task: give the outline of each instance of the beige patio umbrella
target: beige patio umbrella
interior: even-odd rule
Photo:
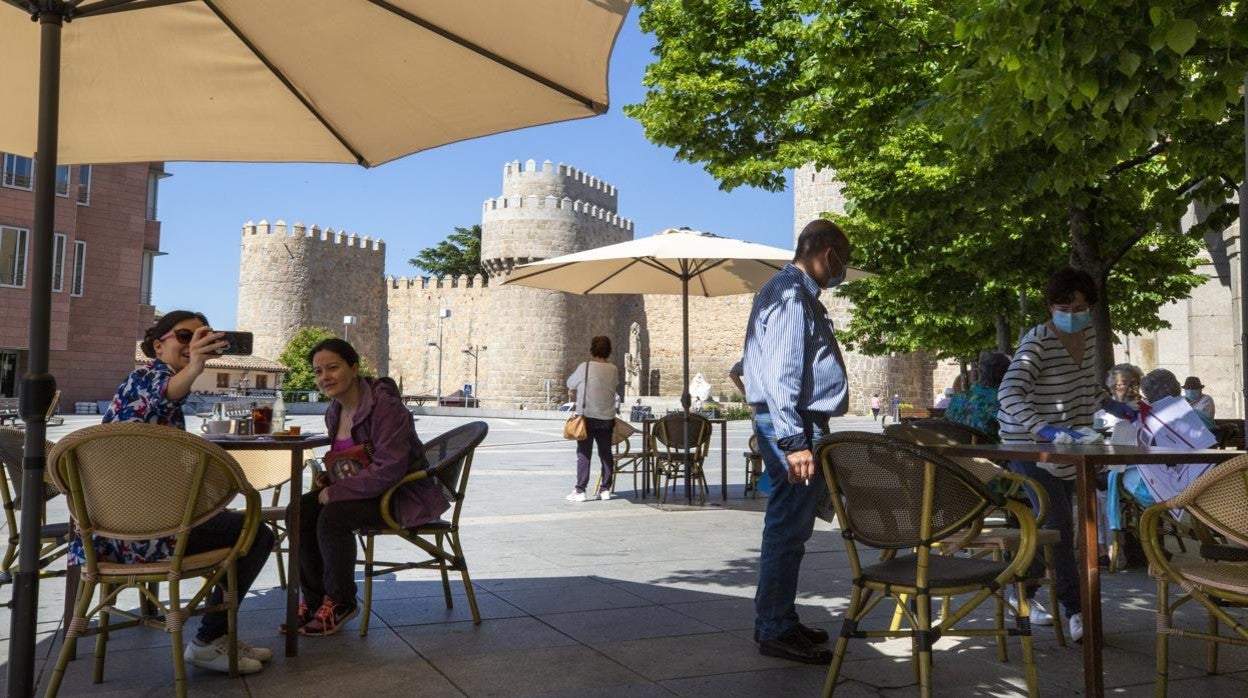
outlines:
[[[794,257],[792,251],[687,229],[667,229],[647,237],[517,266],[503,283],[582,294],[657,294],[682,296],[682,350],[683,374],[681,403],[686,416],[686,434],[683,442],[688,443],[688,415],[691,404],[689,391],[689,338],[688,299],[691,294],[707,297],[749,293],[757,291]],[[685,448],[686,501],[692,503],[691,475],[689,465],[689,451]],[[850,267],[846,281],[864,278],[870,273]]]
[[[374,166],[420,150],[493,133],[603,113],[608,106],[607,63],[630,0],[173,0],[0,0],[0,88],[6,116],[0,122],[0,152],[37,157],[28,372],[23,381],[21,413],[27,424],[23,493],[26,501],[38,501],[44,468],[45,412],[56,386],[48,365],[55,169],[58,164],[163,161],[338,162]],[[24,508],[9,657],[8,695],[29,696],[33,687],[39,509]]]

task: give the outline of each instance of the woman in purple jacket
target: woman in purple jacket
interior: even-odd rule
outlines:
[[[407,475],[427,467],[423,446],[416,433],[411,415],[403,404],[394,381],[388,378],[375,379],[359,377],[359,354],[343,339],[333,338],[317,343],[308,354],[319,390],[333,400],[326,413],[326,423],[333,442],[331,453],[362,445],[372,453],[368,465],[351,476],[331,482],[326,474],[319,477],[316,488],[301,498],[300,543],[300,577],[303,600],[300,607],[300,633],[315,636],[332,635],[358,614],[354,573],[357,552],[354,531],[361,528],[386,527],[380,512],[380,497]],[[403,526],[416,527],[438,518],[450,506],[432,478],[408,483],[397,491],[391,501],[393,516]]]

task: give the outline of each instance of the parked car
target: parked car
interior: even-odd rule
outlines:
[[[575,411],[575,402],[567,402],[562,404],[558,407],[558,411],[563,412],[571,412]]]

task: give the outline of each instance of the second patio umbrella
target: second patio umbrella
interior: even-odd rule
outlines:
[[[691,404],[689,389],[689,334],[688,301],[690,295],[707,297],[751,293],[757,291],[794,256],[792,251],[686,229],[667,229],[652,236],[557,257],[516,267],[504,283],[578,294],[657,294],[682,296],[682,408],[686,414],[684,444],[688,445],[688,415]],[[684,448],[686,501],[692,504],[692,495],[689,448]],[[868,276],[865,272],[850,267],[847,281]]]

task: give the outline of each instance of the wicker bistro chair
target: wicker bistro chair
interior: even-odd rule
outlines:
[[[1248,628],[1226,612],[1226,606],[1248,606],[1248,556],[1223,554],[1233,548],[1221,545],[1222,551],[1201,552],[1205,557],[1199,560],[1177,555],[1169,559],[1163,543],[1163,523],[1171,510],[1182,509],[1198,524],[1238,546],[1248,546],[1248,455],[1242,455],[1210,469],[1175,498],[1148,507],[1141,516],[1140,531],[1145,554],[1148,559],[1151,573],[1158,581],[1157,608],[1156,695],[1165,696],[1168,689],[1169,636],[1188,637],[1206,641],[1208,648],[1208,671],[1216,673],[1217,643],[1248,646]],[[1204,606],[1208,614],[1208,625],[1205,632],[1174,627],[1173,611],[1192,599]],[[1185,593],[1175,599],[1171,598],[1171,583],[1180,586]],[[1221,634],[1218,623],[1226,623],[1234,634]]]
[[[690,412],[688,416],[688,447],[684,440],[685,414],[682,410],[666,415],[656,422],[651,432],[650,450],[654,454],[656,489],[662,489],[662,500],[666,501],[668,489],[674,490],[676,484],[684,478],[685,450],[689,449],[689,461],[692,479],[700,486],[700,498],[704,503],[709,491],[703,466],[709,452],[712,430],[710,421],[698,413]]]
[[[236,560],[248,551],[260,524],[260,495],[248,484],[235,460],[223,449],[199,437],[172,428],[147,424],[113,423],[78,430],[56,444],[50,455],[54,481],[67,495],[78,535],[86,542],[96,535],[127,540],[141,540],[173,535],[178,539],[171,559],[135,565],[98,560],[93,545],[84,545],[85,557],[73,617],[45,695],[55,697],[80,635],[96,635],[94,683],[102,682],[107,641],[111,631],[141,625],[160,628],[170,633],[176,695],[186,696],[182,633],[187,618],[223,608],[206,604],[214,586],[225,586],[223,609],[227,611],[231,676],[237,675],[237,629]],[[232,547],[186,555],[190,530],[225,509],[238,494],[247,500],[242,533]],[[124,611],[115,606],[120,591],[134,588],[145,601],[159,609],[161,617]],[[183,579],[203,578],[203,586],[184,602],[180,592]],[[168,583],[168,600],[164,604],[148,586],[157,583]],[[121,624],[109,624],[113,615],[129,619]],[[88,628],[88,620],[98,616],[97,628]],[[97,587],[101,598],[92,605]]]
[[[645,462],[652,455],[647,452],[644,442],[639,449],[634,449],[630,438],[619,439],[614,445],[613,460],[614,473],[610,490],[614,493],[618,484],[620,474],[631,474],[633,478],[633,490],[637,493],[641,493],[637,488],[638,474],[645,478],[646,474]],[[593,493],[597,493],[601,491],[602,476],[600,471],[596,477]]]
[[[6,527],[8,533],[6,550],[0,564],[0,586],[12,582],[12,569],[17,560],[19,540],[19,525],[17,513],[21,508],[21,493],[23,472],[24,432],[16,428],[0,427],[0,498],[3,504]],[[45,516],[40,531],[40,548],[39,561],[40,577],[65,577],[65,570],[47,570],[49,565],[66,554],[69,535],[69,523],[65,522],[48,524]],[[50,481],[45,481],[43,488],[43,503],[61,494]],[[52,443],[45,440],[45,453],[51,449]]]
[[[287,584],[283,553],[288,553],[286,546],[287,534],[285,522],[286,506],[280,504],[282,489],[290,480],[290,457],[286,451],[249,450],[231,452],[249,483],[258,492],[270,490],[270,504],[261,508],[261,520],[272,529],[275,538],[274,549],[278,570],[280,588],[285,589]],[[304,450],[305,465],[312,464],[314,471],[319,471],[319,461],[311,450]]]
[[[930,696],[932,688],[931,665],[933,644],[942,636],[1021,636],[1025,673],[1029,695],[1038,693],[1024,580],[1036,548],[1036,524],[1029,507],[995,493],[967,468],[920,446],[887,436],[858,432],[838,432],[825,437],[817,446],[817,458],[828,484],[853,574],[851,598],[824,687],[824,696],[833,694],[850,638],[910,636],[914,644],[921,695]],[[1005,507],[1019,520],[1020,540],[1011,562],[935,555],[932,548],[975,525],[990,507]],[[1020,607],[1015,629],[1005,629],[1000,612],[994,629],[958,629],[954,626],[1005,584],[1016,583]],[[911,630],[860,631],[859,624],[885,597],[899,598],[902,594],[914,598],[915,611],[902,607],[910,620]],[[938,623],[932,619],[931,597],[971,594],[959,607],[942,615]],[[858,544],[885,551],[885,557],[876,564],[864,567],[859,557]]]
[[[763,471],[763,462],[762,455],[758,448],[759,444],[757,435],[752,434],[749,438],[746,451],[742,454],[745,461],[745,483],[744,492],[756,499],[758,495],[758,487]]]
[[[989,556],[999,561],[1019,547],[1021,535],[1004,508],[992,507],[980,521],[970,527],[965,534],[943,542],[938,546],[942,553],[948,555],[966,552],[975,557]],[[978,429],[943,419],[932,419],[892,425],[883,430],[886,435],[923,446],[987,443],[997,443],[996,439]],[[1007,499],[1028,501],[1027,492],[1036,498],[1035,521],[1043,521],[1047,514],[1049,503],[1046,491],[1030,478],[1008,471],[985,459],[950,457],[951,461],[967,468],[984,483],[994,488]],[[1045,582],[1055,614],[1059,614],[1056,591],[1055,549],[1060,543],[1060,533],[1054,529],[1038,528],[1035,538],[1045,569]],[[1052,626],[1059,646],[1067,646],[1062,625],[1058,616]],[[1005,662],[1008,657],[1004,637],[998,640],[999,659]],[[999,608],[1004,612],[1004,599],[998,599]]]
[[[381,499],[382,518],[388,524],[386,529],[363,529],[359,532],[365,552],[364,599],[363,616],[360,625],[360,637],[367,635],[370,616],[373,577],[409,569],[437,569],[441,575],[447,609],[454,608],[448,573],[452,568],[461,574],[474,624],[479,624],[481,620],[460,539],[458,526],[475,449],[485,439],[489,426],[481,420],[459,426],[424,443],[425,454],[429,464],[429,469],[410,474],[384,494]],[[396,489],[404,483],[436,476],[444,494],[451,503],[451,521],[439,520],[414,528],[403,528],[390,514],[390,500]],[[397,535],[423,551],[429,557],[413,562],[387,562],[374,560],[374,538],[379,535]]]

